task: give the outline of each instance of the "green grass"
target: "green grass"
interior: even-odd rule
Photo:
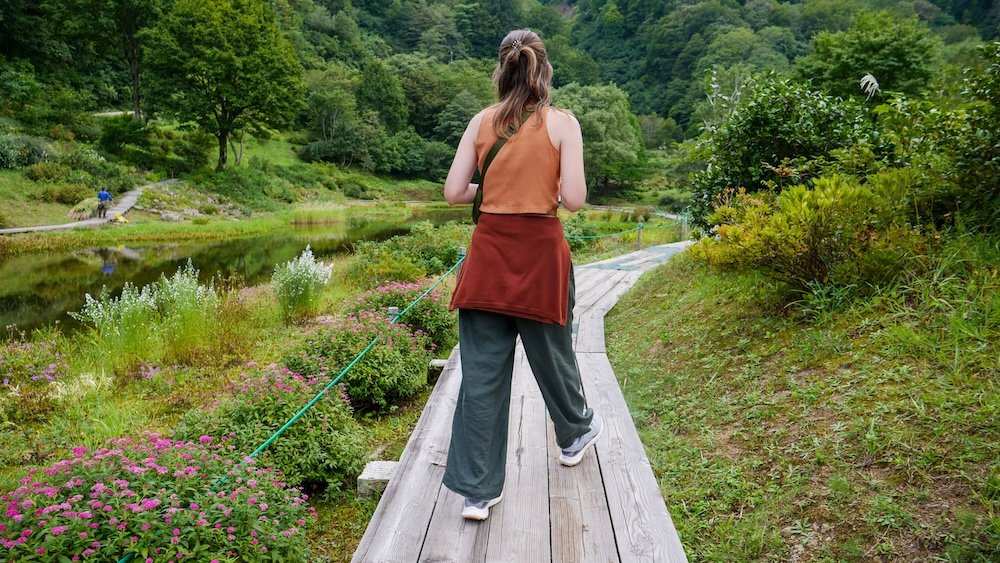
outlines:
[[[1000,435],[998,316],[974,323],[991,341],[964,336],[971,328],[924,310],[910,289],[897,289],[894,294],[906,307],[866,301],[807,317],[789,304],[782,288],[758,274],[716,274],[685,255],[646,275],[612,312],[606,323],[609,353],[682,542],[693,561],[869,561],[874,559],[988,561],[1000,556],[1000,465],[996,460]],[[980,310],[1000,295],[1000,284],[994,280],[967,302],[950,299],[957,318]],[[921,346],[900,348],[894,335],[901,325],[920,337]],[[940,285],[927,291],[940,305],[949,298]],[[956,351],[968,361],[949,362]]]
[[[3,201],[3,207],[0,211],[0,228],[43,225],[71,222],[67,214],[72,206],[55,203],[45,203],[38,198],[46,186],[32,181],[25,177],[22,171],[16,170],[0,170],[0,201]]]

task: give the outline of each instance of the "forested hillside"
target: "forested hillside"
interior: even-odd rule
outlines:
[[[163,147],[155,128],[169,123],[194,124],[215,137],[222,168],[247,133],[262,137],[289,131],[303,158],[397,176],[440,180],[467,119],[492,100],[489,74],[499,40],[511,29],[530,26],[545,38],[555,70],[556,101],[575,110],[588,134],[588,169],[593,187],[632,185],[661,171],[664,165],[645,150],[696,136],[720,109],[705,92],[733,93],[753,76],[773,71],[847,97],[862,95],[856,84],[861,74],[873,73],[884,91],[914,94],[934,87],[932,77],[957,76],[960,68],[980,65],[974,46],[996,34],[1000,8],[992,2],[811,0],[799,3],[770,0],[692,2],[625,0],[459,2],[455,0],[210,0],[203,2],[160,0],[4,0],[0,17],[0,98],[8,132],[93,141],[110,136],[88,115],[96,110],[129,109],[147,125],[146,131],[126,130],[101,147],[111,157],[135,161],[121,146],[186,154],[184,147]],[[190,134],[189,157],[208,141]],[[229,14],[206,26],[194,26],[209,14]],[[166,167],[154,158],[138,159],[140,167]],[[184,167],[175,161],[173,170],[203,166],[197,160]],[[584,88],[562,90],[573,82]],[[188,83],[195,74],[204,84]]]

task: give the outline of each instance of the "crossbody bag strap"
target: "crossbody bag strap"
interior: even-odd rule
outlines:
[[[479,175],[480,181],[473,203],[472,214],[473,222],[478,223],[483,196],[483,186],[487,170],[494,159],[509,137],[505,137],[501,136],[494,144],[489,152],[488,152]],[[522,115],[520,125],[523,125],[533,111],[525,111]],[[515,128],[510,134],[512,135],[516,130]]]

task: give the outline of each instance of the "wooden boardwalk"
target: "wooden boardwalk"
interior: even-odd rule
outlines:
[[[453,352],[404,451],[396,473],[387,487],[352,562],[391,563],[438,562],[472,563],[487,562],[533,563],[538,562],[632,562],[673,563],[687,560],[605,351],[603,317],[644,272],[685,248],[686,243],[659,246],[576,268],[575,347],[588,403],[605,418],[606,430],[591,453],[576,467],[562,467],[558,462],[559,450],[538,389],[520,345],[516,354],[510,412],[507,470],[503,501],[491,509],[490,519],[480,523],[461,519],[463,499],[442,485],[453,414],[461,380],[458,346]]]
[[[120,196],[112,207],[107,210],[105,219],[95,217],[79,221],[59,224],[25,227],[19,227],[0,229],[0,235],[61,230],[81,228],[92,228],[110,224],[116,215],[125,215],[135,204],[142,191],[149,187],[161,184],[177,182],[173,179],[169,179],[158,182],[141,186],[125,193]]]

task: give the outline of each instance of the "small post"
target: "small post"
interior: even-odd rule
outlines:
[[[466,248],[463,246],[459,248],[457,254],[457,261],[462,261],[466,256]],[[456,280],[460,273],[462,265],[460,263],[457,269],[456,267]]]
[[[688,217],[686,213],[681,216],[680,228],[681,226],[680,232],[680,236],[681,240],[688,240],[689,234]]]
[[[637,235],[637,250],[641,250],[642,248],[642,241],[643,225],[641,222],[638,226]]]
[[[390,321],[394,320],[397,315],[399,314],[399,308],[397,307],[389,307],[387,310],[387,315],[390,320]]]

